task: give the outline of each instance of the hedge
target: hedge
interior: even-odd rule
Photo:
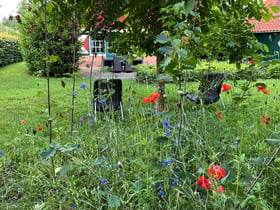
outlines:
[[[272,60],[264,66],[260,66],[260,67],[252,70],[245,68],[239,71],[232,69],[226,69],[218,68],[212,70],[211,73],[225,72],[227,76],[226,75],[227,80],[238,80],[261,79],[280,79],[280,60]],[[156,69],[155,65],[149,65],[141,64],[136,66],[136,81],[140,83],[151,84],[155,83],[159,79],[156,74]],[[188,82],[195,82],[200,81],[203,76],[210,72],[204,69],[195,69],[187,68],[187,71],[185,71],[183,76],[185,76]],[[167,74],[165,77],[161,76],[165,81],[170,82],[171,76]]]
[[[23,60],[19,49],[19,44],[17,40],[15,39],[10,39],[4,38],[0,36],[0,67],[2,67],[13,63],[20,62]]]

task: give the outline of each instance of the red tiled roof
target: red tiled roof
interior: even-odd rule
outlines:
[[[251,30],[255,33],[259,33],[274,32],[280,32],[280,15],[278,12],[275,19],[273,18],[270,19],[269,22],[267,22],[263,19],[261,19],[261,21],[256,23],[255,27]],[[266,0],[265,3],[266,6],[276,6],[280,7],[280,0]],[[257,21],[255,19],[251,19],[250,21],[249,19],[249,23],[253,24]]]

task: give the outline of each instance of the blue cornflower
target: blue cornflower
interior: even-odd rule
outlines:
[[[178,179],[174,179],[171,181],[171,185],[178,185],[178,181],[179,183]]]
[[[169,137],[171,134],[171,132],[167,129],[166,128],[165,135],[167,137]]]
[[[77,208],[77,205],[76,204],[72,204],[71,207],[72,210]]]
[[[133,102],[133,98],[130,97],[128,100],[131,104]]]
[[[6,153],[1,151],[0,150],[0,155],[4,155]]]
[[[90,119],[87,123],[88,126],[91,126],[93,123],[93,119]]]
[[[73,97],[76,97],[77,95],[77,91],[75,89],[72,94]]]
[[[109,181],[105,178],[102,178],[101,181],[102,184],[105,184]]]
[[[158,194],[158,196],[163,196],[165,194],[164,191],[159,191]]]
[[[107,101],[104,99],[100,99],[97,101],[101,104],[103,104]]]
[[[86,84],[83,84],[79,87],[82,89],[86,89],[87,85],[86,87]]]
[[[121,181],[125,175],[125,172],[122,172],[120,178]]]
[[[163,168],[164,167],[168,166],[171,162],[171,159],[169,158],[165,160],[162,164]]]
[[[89,113],[87,113],[86,116],[89,117],[92,115]]]
[[[80,121],[83,122],[84,120],[84,118],[82,117],[80,117]]]
[[[166,128],[168,128],[170,124],[168,120],[164,120],[166,121],[163,121],[163,126]]]

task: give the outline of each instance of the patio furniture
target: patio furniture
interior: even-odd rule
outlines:
[[[198,91],[199,91],[197,95],[194,95],[190,93],[186,93],[185,95],[186,99],[187,99],[197,104],[211,104],[217,102],[220,98],[223,107],[225,108],[225,107],[224,103],[220,94],[222,86],[222,84],[226,75],[225,73],[209,73],[204,76],[200,82],[200,87],[199,85]]]
[[[123,119],[122,100],[122,80],[120,79],[112,79],[108,80],[104,79],[99,79],[94,81],[94,89],[93,106],[95,118],[96,118],[97,114],[97,112],[104,112],[120,110],[121,114],[121,118]]]

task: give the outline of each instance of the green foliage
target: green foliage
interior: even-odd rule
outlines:
[[[22,57],[20,51],[19,44],[17,40],[9,39],[5,38],[1,38],[1,35],[0,38],[0,67],[1,67],[14,63],[22,61]]]
[[[154,65],[150,65],[140,64],[135,66],[136,72],[136,81],[140,83],[148,84],[152,84],[156,82],[157,75],[156,74],[156,66]]]
[[[48,53],[50,57],[46,59],[46,54],[45,47],[46,49],[44,23],[42,7],[40,2],[29,4],[21,3],[20,9],[21,17],[21,22],[18,26],[20,33],[20,40],[22,53],[25,61],[28,65],[28,71],[30,74],[46,76],[45,60],[49,60],[50,76],[53,77],[60,77],[67,73],[73,73],[73,56],[74,48],[76,51],[76,63],[82,55],[79,52],[79,46],[82,44],[78,41],[75,48],[73,45],[73,38],[71,16],[67,16],[67,11],[72,9],[68,4],[63,7],[56,5],[56,8],[52,2],[47,3],[47,20],[48,42]],[[59,12],[65,12],[65,17],[56,20],[53,15]]]

